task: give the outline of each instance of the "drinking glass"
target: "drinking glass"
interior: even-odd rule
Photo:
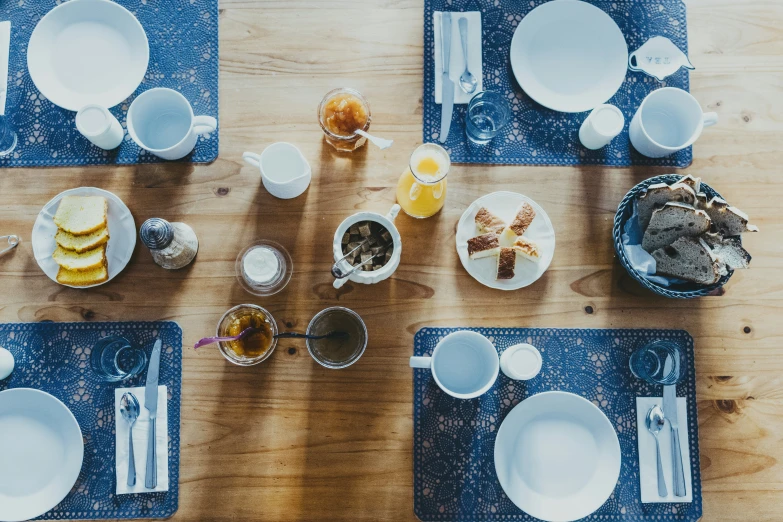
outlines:
[[[505,97],[499,93],[491,91],[482,91],[473,96],[468,105],[466,116],[466,135],[474,143],[481,145],[489,143],[509,121],[511,116],[511,109]]]
[[[9,155],[15,148],[17,144],[17,134],[11,127],[8,118],[4,115],[0,115],[0,158]]]
[[[332,307],[323,310],[314,316],[307,328],[307,335],[318,336],[337,331],[348,333],[347,338],[317,339],[307,339],[306,344],[310,354],[316,362],[329,369],[341,369],[350,366],[360,358],[366,349],[368,336],[366,327],[360,316],[352,310],[342,307]]]
[[[445,202],[447,187],[447,177],[450,167],[450,159],[447,151],[442,147],[433,143],[425,143],[416,148],[411,156],[409,166],[399,179],[397,189],[397,202],[406,213],[412,217],[419,218],[424,218],[432,216],[441,210]]]
[[[109,382],[116,382],[128,379],[139,375],[145,367],[147,362],[147,355],[142,348],[133,346],[126,338],[114,335],[102,338],[93,346],[90,358],[90,364],[94,372],[103,380]]]
[[[683,352],[677,344],[668,340],[656,340],[638,349],[631,355],[629,363],[630,369],[634,376],[651,384],[669,385],[676,384],[684,374],[685,364]],[[666,369],[666,361],[669,356],[674,361],[667,373]]]

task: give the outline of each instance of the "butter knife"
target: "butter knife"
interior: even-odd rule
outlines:
[[[665,419],[669,421],[671,432],[671,445],[673,480],[673,487],[674,495],[680,497],[686,496],[686,489],[683,465],[683,461],[678,428],[678,409],[676,391],[676,384],[664,386],[663,395],[663,407]],[[674,363],[672,356],[668,356],[664,365],[664,375],[668,375],[671,371]]]
[[[442,61],[442,108],[441,123],[439,137],[440,143],[445,143],[449,133],[453,113],[454,99],[454,84],[449,76],[452,19],[450,12],[441,12],[441,39]]]
[[[156,420],[158,401],[158,391],[160,360],[162,344],[159,338],[155,343],[152,352],[148,368],[145,389],[145,407],[149,412],[150,420],[146,464],[145,487],[148,489],[154,489],[157,485],[157,467],[156,444]]]

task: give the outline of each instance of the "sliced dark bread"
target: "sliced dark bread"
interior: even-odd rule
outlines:
[[[681,237],[696,237],[710,230],[711,220],[704,211],[696,209],[692,206],[681,203],[666,203],[663,208],[655,210],[642,239],[642,249],[651,252],[671,244]]]
[[[749,225],[749,217],[743,212],[737,208],[729,205],[726,201],[718,197],[714,197],[702,208],[709,216],[713,224],[713,232],[718,233],[725,237],[738,236],[745,232],[756,232],[760,229],[754,225]]]
[[[664,183],[650,185],[647,189],[646,193],[639,198],[637,206],[639,224],[642,230],[646,230],[655,209],[663,207],[667,202],[679,202],[691,205],[695,205],[696,194],[692,188],[686,184],[676,183],[670,186]]]
[[[700,193],[701,185],[701,177],[694,177],[689,174],[681,178],[677,183],[685,184],[691,187],[697,195]]]
[[[716,283],[726,272],[725,267],[714,255],[705,241],[701,238],[687,237],[681,237],[671,244],[654,251],[652,255],[656,261],[656,274],[666,275],[705,285]]]
[[[750,254],[742,247],[739,237],[724,238],[716,234],[708,234],[702,236],[705,241],[711,249],[716,258],[726,265],[730,269],[747,269],[752,258]]]

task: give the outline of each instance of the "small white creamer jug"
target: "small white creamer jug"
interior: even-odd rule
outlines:
[[[312,177],[310,165],[296,146],[286,142],[278,142],[270,145],[260,154],[246,152],[242,155],[246,162],[259,168],[263,185],[270,194],[281,199],[292,199],[302,194],[308,187]]]

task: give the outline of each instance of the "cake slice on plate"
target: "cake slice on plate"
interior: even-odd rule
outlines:
[[[506,280],[514,278],[515,273],[516,253],[512,247],[502,247],[498,256],[497,274],[496,278],[499,280]]]
[[[499,255],[500,251],[499,235],[495,233],[488,233],[483,235],[472,238],[467,241],[468,252],[470,259],[477,259]]]
[[[535,218],[536,214],[532,206],[525,201],[518,210],[513,220],[503,232],[504,239],[511,243],[519,236],[523,235]]]
[[[498,234],[500,234],[506,226],[505,222],[486,208],[482,207],[478,211],[475,217],[475,222],[479,231],[487,233],[492,232]]]
[[[537,244],[531,240],[524,237],[518,237],[511,248],[518,254],[527,259],[536,262],[540,259],[540,250]]]
[[[65,196],[61,200],[53,220],[57,227],[73,235],[87,235],[107,226],[107,220],[108,204],[106,198],[99,196]]]

